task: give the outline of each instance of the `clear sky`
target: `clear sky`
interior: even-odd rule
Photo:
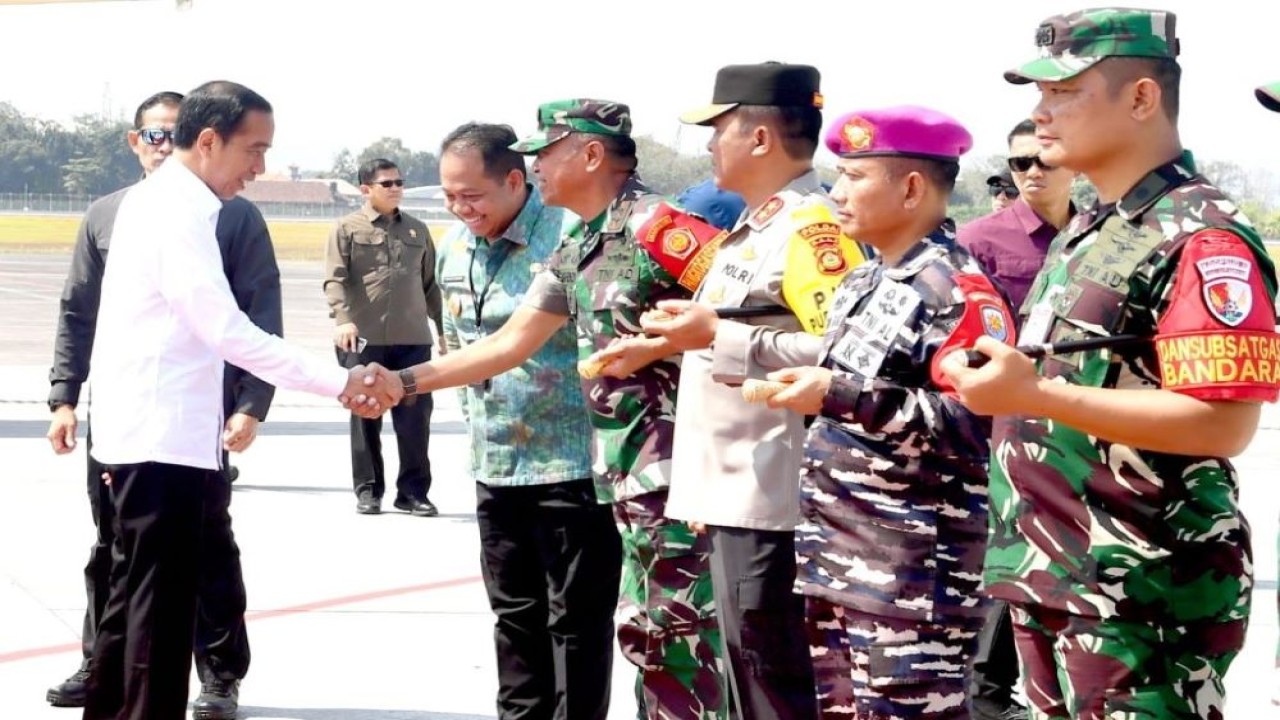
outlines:
[[[268,167],[328,168],[339,148],[360,149],[380,136],[399,136],[409,147],[434,151],[447,131],[466,120],[509,122],[522,134],[534,128],[537,103],[562,97],[595,96],[630,103],[637,132],[693,151],[708,137],[701,128],[680,128],[676,115],[709,100],[716,70],[724,64],[776,60],[810,63],[821,69],[829,119],[846,110],[903,103],[929,105],[960,118],[977,138],[973,158],[1004,151],[1004,134],[1035,103],[1035,89],[1005,83],[1002,71],[1034,56],[1034,28],[1048,15],[1084,7],[1043,0],[890,0],[886,2],[786,0],[772,4],[753,0],[529,1],[495,0],[197,0],[180,12],[172,0],[141,0],[43,5],[0,4],[0,98],[28,113],[59,121],[108,108],[127,116],[141,99],[159,89],[188,90],[206,80],[230,78],[264,94],[276,108],[277,132]],[[1184,143],[1202,157],[1280,171],[1280,115],[1264,111],[1251,95],[1255,85],[1280,79],[1280,3],[1275,0],[1166,0],[1160,7],[1177,12],[1184,70],[1182,129]]]

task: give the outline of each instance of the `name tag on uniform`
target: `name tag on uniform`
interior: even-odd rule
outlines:
[[[875,378],[890,349],[922,301],[918,292],[910,286],[892,280],[883,280],[873,293],[860,312],[847,320],[845,335],[833,346],[830,356],[842,365],[866,378]]]
[[[1022,344],[1039,344],[1046,341],[1055,315],[1054,309],[1055,301],[1064,291],[1063,286],[1055,286],[1046,291],[1042,298],[1033,306],[1023,327],[1019,333],[1019,339]]]

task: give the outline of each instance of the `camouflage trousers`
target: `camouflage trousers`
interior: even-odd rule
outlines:
[[[705,535],[694,533],[685,523],[665,518],[667,491],[663,489],[613,504],[623,543],[623,571],[616,630],[622,655],[639,668],[636,689],[639,717],[648,720],[697,720],[726,718],[727,712],[721,664],[722,644],[715,613],[708,557],[710,547]]]
[[[810,642],[820,717],[847,720],[968,720],[970,716],[968,697],[972,661],[982,618],[965,618],[950,626],[862,613],[818,598],[806,597],[805,620]]]
[[[1224,674],[1243,645],[1246,620],[1162,626],[1156,623],[1081,616],[1035,606],[1012,606],[1011,611],[1031,720],[1169,720],[1220,719],[1224,717]]]

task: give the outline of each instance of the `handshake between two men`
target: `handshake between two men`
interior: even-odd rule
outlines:
[[[342,406],[358,416],[368,419],[379,417],[386,411],[402,402],[409,395],[411,403],[417,393],[411,369],[397,371],[391,370],[376,363],[370,363],[366,365],[356,365],[350,369],[346,387],[339,397]]]

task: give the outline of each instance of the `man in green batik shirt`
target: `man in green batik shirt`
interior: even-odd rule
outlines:
[[[995,415],[990,485],[990,534],[984,575],[989,594],[1010,603],[1032,718],[1222,718],[1224,709],[1223,676],[1243,644],[1253,582],[1248,526],[1239,508],[1237,472],[1225,458],[1242,453],[1257,429],[1262,402],[1275,402],[1280,384],[1280,340],[1274,330],[1275,267],[1252,227],[1226,196],[1200,174],[1181,145],[1177,124],[1180,71],[1174,14],[1157,10],[1095,9],[1049,18],[1035,32],[1041,57],[1005,74],[1010,83],[1036,83],[1041,97],[1032,114],[1044,162],[1081,172],[1098,188],[1099,204],[1075,217],[1055,240],[1023,307],[1020,344],[1138,336],[1146,341],[1032,359],[1010,347],[980,339],[974,347],[991,359],[981,368],[967,367],[960,352],[943,361],[966,405],[978,413]]]
[[[409,393],[480,382],[525,361],[567,322],[574,320],[581,361],[623,335],[642,334],[639,316],[660,299],[687,299],[704,260],[722,236],[719,230],[673,207],[644,185],[637,174],[629,108],[622,104],[602,100],[576,99],[545,103],[538,110],[538,133],[512,146],[517,152],[537,155],[532,172],[546,205],[566,208],[585,220],[573,223],[505,326],[475,343],[434,362],[418,365],[401,375]],[[612,505],[623,539],[622,585],[618,613],[618,640],[624,656],[639,668],[637,699],[643,718],[724,718],[725,698],[719,667],[721,642],[714,612],[706,540],[683,524],[665,518],[679,361],[654,340],[652,353],[630,355],[622,380],[586,372],[581,385],[593,427],[593,472],[599,502]]]
[[[481,541],[481,569],[495,621],[494,635],[498,672],[498,713],[500,718],[605,718],[609,710],[613,649],[613,613],[617,603],[622,546],[609,507],[596,502],[590,462],[590,421],[578,388],[576,336],[567,324],[555,333],[538,352],[518,367],[460,391],[471,437],[471,474],[476,483],[477,523]],[[447,208],[458,218],[441,243],[436,276],[444,297],[444,338],[450,350],[459,350],[498,330],[518,308],[536,273],[559,244],[565,212],[544,205],[539,193],[528,184],[523,157],[508,148],[517,139],[511,127],[470,122],[452,131],[442,144],[439,169]]]

